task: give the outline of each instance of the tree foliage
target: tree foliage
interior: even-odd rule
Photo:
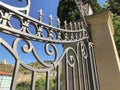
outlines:
[[[93,7],[93,12],[96,13],[102,10],[101,6],[98,4],[98,0],[90,0],[92,5],[93,5],[94,9]]]
[[[119,57],[120,55],[120,16],[113,14],[112,15],[112,19],[114,27],[115,32],[114,37],[116,45],[118,51]]]
[[[57,15],[60,19],[61,23],[61,25],[63,25],[65,20],[68,22],[77,20],[80,16],[79,17],[79,12],[74,1],[72,0],[60,0],[59,3],[58,8]]]
[[[63,25],[65,20],[69,23],[71,20],[72,22],[78,19],[80,19],[80,15],[78,14],[80,14],[78,10],[74,0],[60,0],[59,3],[57,12],[57,16],[60,18],[61,24],[62,25]],[[101,10],[101,8],[99,4],[98,5],[97,0],[91,0],[91,2],[94,8],[93,9],[93,10],[95,13]],[[82,0],[83,2],[87,0]]]
[[[107,8],[113,13],[117,15],[120,15],[120,0],[109,0],[105,3]]]
[[[35,84],[36,90],[45,90],[46,85],[46,81],[45,78],[42,77],[36,81],[36,86]],[[51,78],[50,81],[49,86],[50,84],[50,90],[54,90],[55,88],[55,79]]]
[[[114,27],[115,32],[114,37],[116,45],[118,51],[119,57],[120,55],[120,0],[109,0],[105,3],[105,7],[111,11],[111,14]]]
[[[43,77],[42,77],[38,79],[35,84],[35,90],[45,90],[46,86],[46,79]],[[17,84],[17,89],[15,90],[30,90],[30,86],[31,86],[30,82],[24,81],[25,82],[21,82]],[[50,90],[55,90],[55,79],[53,78],[51,78],[49,82],[50,88],[49,86]]]
[[[42,77],[36,81],[36,86],[35,84],[36,89],[46,90],[45,89],[45,78]]]
[[[25,82],[21,82],[18,84],[17,85],[16,90],[30,90],[30,83],[26,81]]]

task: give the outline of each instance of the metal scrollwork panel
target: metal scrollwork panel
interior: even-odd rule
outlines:
[[[28,81],[30,82],[29,89],[32,90],[37,90],[36,87],[36,82],[39,76],[39,79],[42,75],[45,79],[44,81],[43,79],[44,85],[44,89],[47,90],[51,90],[51,77],[53,79],[54,77],[54,86],[52,89],[57,90],[98,90],[97,74],[97,70],[93,68],[95,68],[95,60],[93,52],[93,48],[89,42],[89,37],[88,33],[86,29],[86,22],[82,10],[82,5],[81,1],[77,0],[81,4],[76,4],[79,6],[80,10],[83,20],[82,21],[71,23],[73,22],[70,22],[69,26],[65,20],[64,24],[65,22],[64,28],[60,28],[60,21],[58,17],[57,22],[57,27],[52,26],[53,22],[53,18],[51,14],[49,17],[49,24],[42,22],[43,13],[41,9],[39,12],[39,19],[37,20],[29,16],[28,17],[30,6],[30,0],[26,0],[27,4],[26,7],[20,8],[15,7],[5,4],[2,2],[0,2],[0,30],[1,34],[0,38],[0,44],[8,50],[10,54],[14,57],[15,61],[14,69],[11,87],[11,90],[16,90],[17,86],[19,85],[20,81],[18,80],[21,74],[24,73],[24,77],[26,75],[30,76],[29,80]],[[31,61],[29,60],[33,59],[38,63],[34,65],[39,65],[39,67],[34,66],[30,64],[28,64],[24,61]],[[42,58],[41,58],[43,53],[45,53],[45,54],[44,58],[48,57],[52,57],[52,60],[49,62],[44,62],[46,61]],[[11,40],[5,40],[6,38],[1,35],[5,34],[14,39]],[[29,70],[25,72],[24,71],[25,69]],[[25,13],[21,12],[25,11]],[[39,89],[41,89],[40,86]],[[94,83],[96,82],[97,84]]]
[[[11,54],[12,55],[13,55],[16,61],[14,71],[13,78],[12,87],[11,85],[11,90],[17,90],[15,89],[16,87],[16,83],[18,78],[16,77],[18,77],[20,72],[19,71],[21,67],[22,66],[27,69],[33,72],[31,73],[33,74],[38,72],[41,73],[46,73],[47,76],[47,73],[48,73],[48,76],[51,74],[49,73],[48,72],[52,71],[53,68],[53,70],[59,66],[60,60],[59,61],[57,54],[58,56],[58,52],[56,46],[53,44],[49,44],[48,42],[45,46],[45,50],[47,55],[51,56],[51,55],[55,54],[54,60],[50,64],[43,61],[37,53],[33,45],[30,41],[26,40],[25,39],[26,44],[21,47],[21,48],[24,53],[28,53],[27,54],[32,52],[32,53],[40,65],[42,65],[42,67],[40,68],[36,68],[29,65],[24,62],[22,58],[21,60],[21,54],[20,56],[18,52],[20,52],[16,50],[18,50],[18,43],[23,39],[18,38],[15,40],[12,46],[10,45],[5,41],[1,38],[0,41],[2,42],[0,42],[2,46],[4,46]],[[30,83],[32,84],[32,88],[34,88],[34,89],[31,90],[35,90],[35,87],[34,82]],[[54,49],[51,50],[50,51],[48,47],[50,46]],[[35,81],[35,77],[33,78],[32,76],[32,80]],[[48,83],[50,82],[46,82],[46,84]],[[48,87],[50,86],[45,86]],[[35,75],[36,77],[36,74]]]
[[[60,78],[62,74],[61,68],[66,68],[65,72],[66,74],[65,78],[67,87],[68,89],[71,83],[72,84],[71,82],[69,83],[70,78],[72,78],[74,79],[71,80],[75,83],[73,83],[73,87],[75,90],[77,86],[78,87],[77,85],[76,87],[76,83],[78,84],[79,81],[76,79],[75,79],[79,69],[78,68],[78,59],[76,51],[71,47],[66,48],[62,53],[61,57],[58,58],[58,54],[59,52],[55,44],[46,43],[44,48],[46,52],[46,54],[50,56],[54,54],[55,54],[54,60],[49,64],[44,62],[40,57],[40,55],[38,55],[35,49],[33,44],[32,44],[30,40],[26,40],[18,38],[14,40],[12,47],[11,45],[10,45],[5,41],[1,38],[1,45],[3,45],[14,57],[16,61],[14,70],[13,79],[12,83],[11,90],[16,90],[16,83],[18,79],[17,77],[18,77],[20,73],[19,71],[21,67],[21,66],[31,71],[32,72],[31,81],[32,79],[31,85],[31,89],[34,90],[35,90],[35,80],[36,80],[35,78],[37,74],[35,73],[45,73],[46,75],[46,80],[49,80],[47,81],[46,82],[46,88],[49,88],[46,90],[49,90],[50,86],[49,85],[50,81],[49,83],[50,77],[50,72],[52,72],[52,70],[56,70],[56,76],[55,78],[57,79],[56,84],[57,82],[56,88],[59,88],[56,90],[60,90],[60,86],[62,82],[61,80],[60,82]],[[22,51],[27,54],[30,53],[32,53],[36,59],[39,63],[39,64],[43,66],[44,67],[39,68],[33,67],[29,65],[24,62],[21,55],[19,55],[19,50],[18,52],[19,45],[18,47],[19,43],[23,40],[26,44],[22,45],[21,48]],[[69,76],[68,72],[70,69],[72,76],[72,77],[71,76],[71,75]],[[65,66],[61,66],[61,64],[65,63],[66,62],[66,64]],[[51,45],[52,49],[50,50],[49,48]],[[66,57],[66,61],[62,58]],[[64,73],[64,70],[63,71]]]
[[[86,30],[83,28],[85,28],[82,23],[84,23],[81,21],[76,23],[75,21],[75,23],[71,23],[70,26],[71,29],[74,27],[75,30],[71,30],[67,30],[69,26],[65,23],[65,28],[63,29],[60,28],[60,23],[59,19],[57,20],[58,26],[58,28],[57,28],[53,26],[52,25],[53,21],[52,20],[52,15],[50,15],[49,20],[49,25],[42,22],[42,11],[40,11],[40,18],[41,19],[37,20],[31,17],[20,12],[16,9],[13,11],[12,8],[6,8],[4,5],[4,3],[0,2],[0,6],[1,8],[0,13],[1,15],[0,20],[1,22],[0,27],[3,31],[4,33],[11,34],[15,36],[19,37],[23,36],[27,38],[25,39],[30,39],[39,41],[43,41],[45,42],[49,40],[50,41],[54,43],[66,43],[77,42],[83,39],[85,38],[83,37],[86,37],[84,33],[86,33]],[[46,34],[48,35],[44,35],[44,32],[48,33]],[[65,34],[64,35],[64,36],[61,35]]]

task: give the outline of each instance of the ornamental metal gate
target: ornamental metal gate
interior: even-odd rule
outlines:
[[[97,72],[95,60],[94,53],[93,43],[89,41],[89,36],[87,30],[87,23],[85,17],[87,14],[86,10],[84,8],[81,0],[75,0],[75,1],[80,12],[81,18],[82,19],[77,22],[71,23],[68,25],[65,20],[64,28],[63,30],[60,26],[60,21],[61,20],[57,19],[57,23],[58,27],[54,27],[52,24],[53,22],[52,15],[50,15],[49,20],[49,24],[43,23],[42,20],[43,15],[42,10],[40,10],[39,15],[39,20],[33,18],[29,16],[30,2],[30,0],[26,0],[27,4],[25,8],[19,8],[8,5],[0,1],[0,32],[6,34],[6,35],[14,37],[13,42],[12,40],[10,45],[5,39],[0,36],[0,44],[14,57],[15,61],[14,69],[10,90],[99,90],[99,86]],[[30,87],[27,89],[17,89],[17,84],[18,86],[17,80],[20,75],[20,73],[21,67],[22,67],[30,71],[31,73]],[[37,68],[30,65],[24,63],[23,58],[25,57],[21,57],[18,50],[20,41],[24,41],[24,45],[21,46],[21,51],[26,54],[32,53],[33,56],[41,66],[42,67]],[[43,45],[44,47],[42,52],[45,51],[46,55],[50,56],[54,55],[54,59],[50,62],[48,63],[41,59],[41,58],[35,47],[40,45],[37,43],[44,43]],[[45,85],[42,86],[44,87],[39,87],[39,83],[36,86],[37,76],[40,74],[44,75],[45,81]],[[19,28],[15,28],[11,22],[12,22],[12,18],[17,19],[19,22]],[[63,50],[61,54],[59,58],[60,48],[56,46],[60,44],[63,46]],[[30,32],[30,25],[34,26],[35,28],[35,33]],[[54,84],[55,85],[51,86],[51,80],[54,76]],[[44,35],[44,31],[47,32],[47,35]],[[52,75],[54,71],[54,75],[51,77],[51,73],[52,73]],[[27,79],[27,76],[22,76]],[[38,42],[35,44],[33,43]]]

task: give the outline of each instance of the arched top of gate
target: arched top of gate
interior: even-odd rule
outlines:
[[[27,3],[25,7],[16,7],[8,5],[0,1],[0,19],[1,24],[0,25],[0,29],[2,29],[4,33],[6,33],[19,37],[24,37],[25,39],[32,40],[47,42],[58,43],[66,43],[79,42],[81,40],[88,38],[88,34],[85,28],[86,28],[87,24],[85,18],[85,14],[82,2],[81,0],[75,0],[76,5],[77,5],[81,15],[82,19],[82,21],[76,22],[71,22],[68,24],[65,20],[63,28],[60,27],[60,21],[58,17],[57,22],[57,27],[55,27],[52,25],[53,21],[53,18],[51,14],[49,17],[49,24],[43,23],[42,21],[43,13],[41,9],[39,12],[39,20],[37,20],[29,16],[30,7],[31,5],[30,0],[26,0]],[[21,28],[18,30],[12,26],[10,21],[11,17],[17,18],[19,20]],[[30,33],[29,29],[29,25],[31,25],[31,24],[35,27],[36,31],[36,34],[34,34]],[[44,29],[48,34],[46,38],[43,34]],[[53,34],[57,35],[56,36],[55,39]],[[24,11],[27,13],[22,13]]]

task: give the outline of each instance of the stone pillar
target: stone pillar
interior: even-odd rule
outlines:
[[[89,24],[90,24],[91,29],[92,39],[94,43],[94,48],[96,61],[98,72],[99,82],[100,86],[100,90],[120,90],[120,63],[116,48],[115,43],[113,38],[114,30],[112,23],[112,22],[109,11],[104,11],[102,12],[91,16],[87,19]]]

